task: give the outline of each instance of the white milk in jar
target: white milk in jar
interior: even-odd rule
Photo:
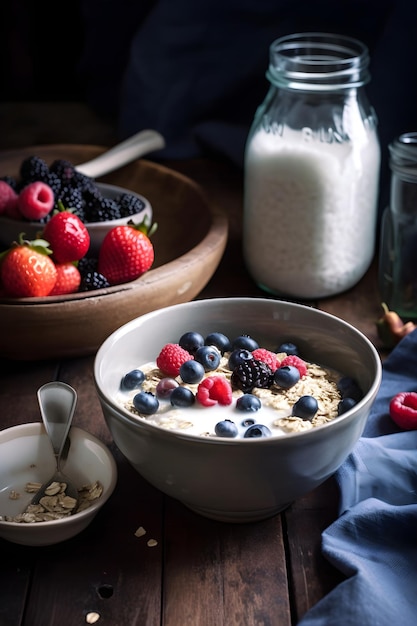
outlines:
[[[245,164],[244,253],[248,269],[258,285],[270,293],[305,299],[328,296],[342,292],[357,283],[367,270],[374,255],[376,230],[380,156],[375,117],[361,86],[368,81],[366,48],[354,40],[321,34],[308,34],[279,39],[271,45],[271,63],[268,74],[271,86],[265,101],[257,112],[246,146]],[[308,47],[308,53],[302,54],[304,44]]]

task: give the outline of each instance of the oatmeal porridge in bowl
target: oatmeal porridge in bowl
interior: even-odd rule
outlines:
[[[254,521],[270,517],[320,484],[336,470],[349,454],[362,432],[381,380],[381,365],[377,351],[363,334],[338,318],[306,306],[263,298],[224,298],[196,301],[159,310],[136,319],[114,332],[100,347],[95,360],[95,381],[104,416],[118,447],[137,471],[154,486],[202,515],[222,521],[239,522]]]

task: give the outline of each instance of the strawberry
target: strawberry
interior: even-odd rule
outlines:
[[[116,226],[108,232],[103,241],[99,252],[98,271],[106,277],[110,284],[118,284],[128,282],[136,279],[148,270],[152,266],[154,259],[154,249],[149,237],[155,229],[157,225],[153,225],[149,231],[145,223],[135,225],[132,221],[126,225]]]
[[[57,273],[55,265],[49,255],[51,251],[47,247],[48,245],[46,241],[39,239],[30,242],[23,239],[24,234],[21,234],[18,241],[9,249],[2,254],[1,265],[1,281],[4,289],[9,296],[18,297],[31,297],[36,296],[41,297],[49,295],[55,284]]]
[[[16,210],[18,202],[18,195],[14,189],[6,182],[0,179],[0,214],[8,215],[13,213]]]
[[[389,406],[389,412],[392,420],[401,428],[405,430],[413,430],[417,429],[417,392],[400,392],[391,399]]]
[[[168,343],[161,350],[156,360],[156,363],[158,367],[166,376],[175,377],[179,375],[181,365],[187,361],[192,360],[194,357],[186,350],[178,344]]]
[[[233,399],[232,392],[232,388],[228,380],[223,375],[212,375],[214,376],[209,376],[199,383],[196,396],[199,403],[206,407],[218,404],[226,406],[231,404]]]
[[[58,202],[59,209],[51,218],[47,223],[42,234],[43,238],[48,241],[53,252],[53,257],[56,263],[64,263],[77,261],[86,255],[90,245],[90,236],[87,228],[78,216],[64,209],[62,202]]]
[[[77,267],[71,262],[56,264],[57,278],[54,286],[49,295],[63,295],[77,292],[80,286],[81,280],[81,275]]]
[[[18,197],[18,207],[20,212],[26,219],[38,221],[45,217],[50,213],[54,206],[54,193],[50,186],[45,183],[40,181],[36,181],[29,184],[23,188]]]

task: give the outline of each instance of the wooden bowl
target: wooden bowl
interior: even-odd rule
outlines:
[[[215,272],[225,249],[228,231],[227,218],[217,208],[210,206],[201,187],[190,179],[166,167],[140,159],[102,178],[101,182],[117,185],[141,194],[148,198],[153,208],[153,219],[159,226],[152,238],[155,250],[155,261],[152,269],[137,280],[105,289],[62,296],[51,296],[43,298],[0,298],[0,356],[15,360],[30,360],[82,356],[94,353],[109,334],[125,323],[145,313],[170,305],[190,301],[199,294]],[[37,146],[0,153],[0,175],[17,175],[22,160],[31,155],[39,156],[49,163],[58,158],[64,158],[76,165],[100,154],[105,149],[98,146],[64,145]]]

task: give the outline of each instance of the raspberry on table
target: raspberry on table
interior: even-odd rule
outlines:
[[[417,392],[398,392],[390,401],[389,406],[389,411],[391,419],[395,422],[395,424],[404,430],[417,430]]]
[[[181,365],[187,361],[191,360],[194,358],[188,351],[184,349],[178,344],[172,343],[168,343],[161,350],[156,360],[156,363],[159,369],[167,376],[175,377],[179,375]]]

